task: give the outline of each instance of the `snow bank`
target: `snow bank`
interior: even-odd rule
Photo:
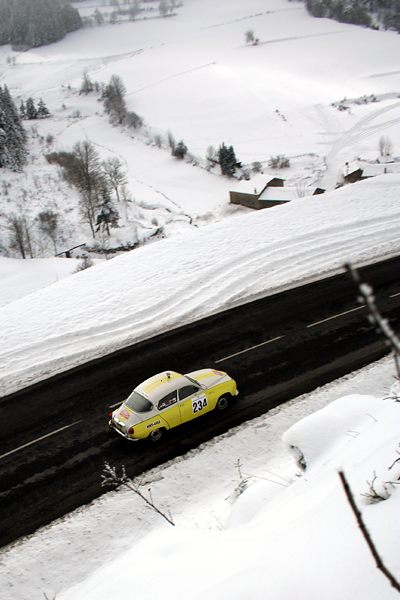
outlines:
[[[236,217],[140,248],[70,277],[3,307],[0,311],[0,326],[2,333],[2,347],[0,351],[0,393],[4,394],[83,362],[181,325],[267,295],[290,286],[340,271],[344,261],[350,259],[356,264],[369,262],[397,254],[400,248],[398,229],[400,210],[397,200],[400,189],[400,175],[386,175],[321,196],[310,197],[293,201],[287,205]]]

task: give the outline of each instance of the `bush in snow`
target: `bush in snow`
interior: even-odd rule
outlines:
[[[286,157],[282,155],[279,155],[275,157],[271,157],[268,164],[269,167],[274,169],[278,169],[289,168],[290,166],[290,160]]]

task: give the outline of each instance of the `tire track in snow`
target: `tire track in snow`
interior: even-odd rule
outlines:
[[[177,327],[183,319],[187,322],[195,321],[200,312],[203,317],[203,303],[213,306],[211,314],[221,309],[231,308],[244,300],[247,302],[266,295],[265,290],[266,280],[270,279],[268,289],[269,293],[276,292],[282,279],[281,273],[285,274],[286,287],[299,278],[299,266],[312,262],[315,268],[315,248],[318,247],[317,266],[321,266],[322,273],[329,257],[336,256],[334,267],[339,269],[344,259],[343,254],[347,257],[360,248],[360,239],[367,239],[373,248],[375,239],[379,240],[378,248],[382,245],[382,234],[386,236],[385,245],[392,240],[397,242],[398,234],[397,224],[400,214],[383,216],[380,220],[370,219],[349,224],[347,241],[343,253],[338,252],[338,233],[343,231],[343,225],[322,228],[317,235],[305,233],[294,239],[289,236],[284,240],[273,242],[255,250],[250,255],[244,254],[233,260],[229,260],[205,270],[192,293],[185,293],[179,288],[166,299],[164,298],[142,311],[134,311],[103,325],[48,337],[33,344],[24,345],[14,351],[7,351],[4,361],[11,360],[18,371],[18,357],[24,357],[28,348],[31,357],[40,356],[41,349],[46,348],[47,353],[51,348],[65,358],[69,348],[76,356],[76,347],[89,340],[93,350],[103,347],[111,343],[126,345],[140,340],[143,332],[147,331],[155,321],[162,329],[167,322],[169,328]],[[259,289],[255,289],[250,298],[245,290],[256,280],[262,282]],[[304,271],[301,280],[311,275]],[[332,273],[332,264],[330,268],[324,272]],[[160,330],[152,331],[152,335],[156,335]],[[279,258],[274,258],[279,250]]]
[[[386,129],[400,122],[400,117],[371,126],[367,128],[365,126],[374,120],[387,112],[400,108],[400,102],[376,110],[363,117],[350,129],[341,134],[339,138],[332,142],[323,142],[332,145],[330,150],[326,157],[327,172],[324,179],[324,186],[327,191],[331,191],[335,188],[337,181],[337,175],[339,168],[337,161],[337,157],[342,148],[350,145],[354,143]]]
[[[214,60],[213,62],[208,63],[195,67],[173,74],[172,74],[141,87],[129,93],[126,97],[128,97],[138,93],[146,89],[150,88],[159,84],[192,72],[203,69],[216,64]]]

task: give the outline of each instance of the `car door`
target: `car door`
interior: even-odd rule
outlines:
[[[165,396],[159,401],[157,405],[157,409],[160,415],[168,424],[170,428],[177,426],[181,423],[181,418],[180,409],[178,403],[178,391],[174,390]]]
[[[193,419],[209,411],[210,407],[207,391],[200,389],[194,385],[188,385],[179,389],[179,405],[181,418],[181,422],[183,423]]]

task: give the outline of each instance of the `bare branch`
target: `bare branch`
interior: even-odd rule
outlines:
[[[105,473],[101,476],[102,480],[102,486],[111,486],[115,487],[122,486],[126,487],[135,493],[150,507],[161,516],[169,523],[174,526],[175,525],[171,518],[156,507],[153,501],[150,488],[149,487],[150,496],[150,500],[143,495],[139,488],[142,482],[130,479],[126,474],[124,465],[122,465],[122,475],[118,477],[115,467],[112,467],[109,463],[105,462],[103,471]]]
[[[400,341],[399,339],[391,328],[387,320],[382,317],[376,306],[372,288],[369,285],[362,283],[357,270],[349,263],[344,265],[359,292],[359,302],[365,306],[369,313],[369,320],[386,339],[388,344],[393,349],[394,353],[396,368],[398,377],[400,378]]]
[[[374,470],[374,476],[371,482],[367,481],[369,487],[369,491],[365,494],[360,494],[369,499],[370,503],[375,503],[387,500],[390,496],[385,483],[382,483],[382,485],[384,492],[380,494],[375,488],[375,482],[377,478],[376,472]],[[386,482],[389,483],[391,482]]]
[[[343,472],[339,471],[339,476],[342,482],[347,498],[355,516],[358,524],[370,550],[375,560],[377,568],[381,570],[384,575],[388,578],[392,586],[400,593],[400,585],[399,583],[385,566],[382,561],[382,560],[377,551],[374,543],[364,523],[361,513],[356,504],[349,485]]]

